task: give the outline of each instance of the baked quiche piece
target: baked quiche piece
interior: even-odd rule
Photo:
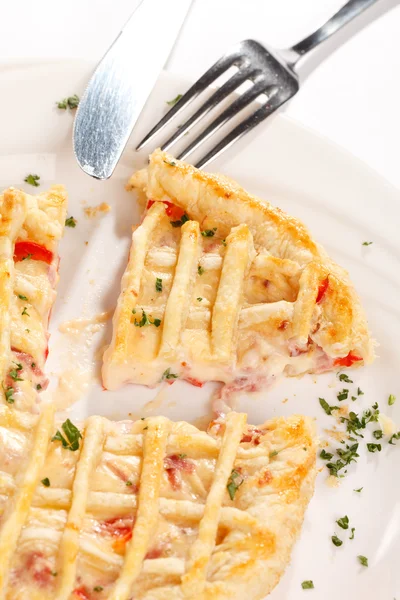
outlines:
[[[122,280],[121,293],[114,316],[112,341],[104,356],[103,379],[106,389],[116,389],[129,382],[153,386],[163,378],[182,378],[197,385],[212,380],[225,382],[223,395],[242,390],[254,391],[269,385],[282,375],[293,376],[308,372],[315,373],[370,363],[373,358],[373,346],[362,307],[346,271],[332,261],[321,246],[314,242],[304,225],[278,208],[253,196],[225,177],[207,174],[157,149],[150,157],[149,167],[133,175],[127,187],[145,192],[148,200],[143,222],[133,232],[129,262]]]
[[[50,190],[34,197],[14,188],[7,189],[0,196],[0,405],[4,404],[19,410],[37,411],[38,393],[47,386],[47,380],[43,372],[44,365],[48,352],[48,336],[47,329],[50,312],[56,296],[55,287],[58,280],[58,269],[59,259],[56,248],[64,230],[67,205],[67,197],[65,189],[61,186],[53,186]]]
[[[19,473],[18,492],[7,502],[0,532],[0,598],[7,600],[206,600],[262,599],[277,585],[289,560],[292,547],[299,533],[307,505],[313,492],[316,469],[316,440],[313,420],[302,416],[274,419],[256,427],[246,424],[246,414],[229,413],[226,418],[211,422],[206,433],[185,422],[174,423],[163,417],[152,417],[137,421],[111,422],[96,416],[75,425],[69,421],[53,425],[52,406],[47,406],[42,413],[29,446],[26,466]],[[12,434],[5,438],[4,454],[9,457],[13,451]]]

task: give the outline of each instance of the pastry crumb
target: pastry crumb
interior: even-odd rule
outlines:
[[[96,206],[89,206],[85,208],[84,207],[84,212],[87,217],[89,218],[93,218],[97,217],[99,213],[103,214],[108,213],[111,209],[110,205],[104,202],[103,202]]]

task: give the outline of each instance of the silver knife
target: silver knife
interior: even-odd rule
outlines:
[[[144,105],[171,50],[191,4],[193,0],[141,0],[133,14],[96,69],[79,104],[74,124],[73,139],[74,151],[79,165],[87,174],[99,179],[106,179],[111,176],[125,147],[134,126]]]

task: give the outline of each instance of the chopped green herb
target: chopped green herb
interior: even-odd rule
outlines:
[[[72,96],[64,99],[56,103],[58,108],[64,110],[68,109],[67,108],[67,107],[72,110],[77,108],[79,104],[79,98],[76,94]]]
[[[204,237],[212,237],[214,236],[216,231],[217,231],[217,228],[212,228],[214,229],[210,229],[202,231],[201,234]]]
[[[346,449],[338,448],[336,451],[340,458],[335,462],[329,462],[326,466],[332,476],[339,477],[339,473],[343,468],[347,466],[352,462],[356,460],[359,456],[357,452],[359,443],[356,443],[350,446],[346,444]]]
[[[9,386],[5,387],[3,383],[2,386],[4,393],[6,402],[10,404],[13,404],[15,401],[14,396],[13,398],[14,388],[11,386]]]
[[[243,482],[243,479],[241,475],[237,470],[233,469],[229,478],[227,486],[227,489],[231,500],[234,500],[235,495],[238,489]]]
[[[203,299],[202,297],[197,297],[197,301],[201,302]]]
[[[374,242],[370,241],[365,241],[361,244],[364,246],[368,246],[372,244]]]
[[[160,278],[156,278],[155,288],[157,292],[162,292],[162,279]]]
[[[381,430],[375,430],[374,432],[373,430],[373,435],[375,439],[381,439],[383,435],[383,431]]]
[[[346,373],[343,373],[339,374],[339,380],[348,383],[353,383],[353,380],[350,379]]]
[[[306,580],[307,581],[303,581],[301,584],[302,589],[314,589],[314,584],[312,580]]]
[[[22,364],[18,363],[13,363],[17,366],[16,367],[10,370],[9,375],[13,381],[23,381],[23,379],[19,377],[19,373],[23,368]]]
[[[189,220],[188,214],[184,213],[181,218],[180,220],[172,221],[170,221],[171,225],[176,228],[181,226]]]
[[[181,459],[183,459],[187,457],[187,454],[178,454],[178,457]]]
[[[363,489],[363,487],[361,487],[357,489],[352,490],[355,492],[360,493],[361,493],[361,492]]]
[[[320,458],[324,460],[331,460],[333,458],[333,454],[331,453],[326,452],[324,449],[322,449],[320,454]]]
[[[396,397],[392,394],[390,394],[388,400],[388,405],[391,406],[395,403],[396,399]]]
[[[41,483],[46,487],[50,487],[50,482],[49,478],[45,478],[41,480]]]
[[[164,163],[170,166],[176,166],[176,162],[172,161],[163,160]]]
[[[169,368],[165,370],[162,376],[162,380],[167,379],[165,380],[176,379],[178,378],[178,375],[170,372],[170,368]]]
[[[169,101],[166,101],[167,105],[171,106],[171,107],[175,105],[182,97],[182,94],[178,94],[175,98]]]
[[[353,540],[355,536],[354,537],[355,529],[356,528],[351,528],[351,534],[349,538],[351,540]]]
[[[351,396],[351,400],[354,401],[358,400],[357,399],[357,397],[355,396]]]
[[[36,388],[39,392],[42,388],[42,385],[41,384],[37,384],[36,387]]]
[[[392,435],[388,443],[392,445],[396,445],[393,440],[399,440],[400,438],[400,431]]]
[[[364,556],[360,555],[357,556],[359,557],[357,557],[359,561],[364,567],[368,567],[368,558]]]
[[[372,453],[379,452],[381,451],[381,444],[369,443],[367,443],[367,445],[368,451]]]
[[[203,267],[199,265],[198,268],[198,274],[201,275],[204,273],[204,269]]]
[[[337,520],[336,523],[343,529],[348,529],[349,525],[349,520],[347,515],[345,515],[345,516]]]
[[[331,415],[333,410],[335,410],[339,408],[340,407],[335,406],[331,406],[327,403],[325,399],[321,398],[319,398],[319,402],[324,411],[325,411],[327,415]]]
[[[28,298],[25,296],[21,294],[18,294],[18,298],[25,301],[28,301]]]
[[[340,547],[343,543],[343,541],[339,539],[336,535],[331,536],[332,542],[336,547]]]
[[[127,481],[126,484],[126,486],[132,486],[132,482],[131,481]]]
[[[348,399],[348,395],[349,391],[348,389],[343,389],[342,391],[338,393],[337,398],[340,401],[346,400]]]
[[[272,458],[276,456],[277,454],[278,456],[279,451],[275,450],[269,453],[269,458]]]
[[[222,239],[221,242],[223,246],[226,246],[227,245],[226,240],[227,239]]]
[[[31,258],[33,255],[32,253],[28,253],[25,257],[22,258],[22,260],[26,260],[31,259]]]
[[[31,364],[31,368],[35,368],[36,367],[36,363],[32,362]]]
[[[96,586],[92,589],[96,592],[100,592],[103,591],[104,588],[101,586]]]
[[[37,187],[40,185],[39,180],[40,180],[40,176],[32,174],[30,174],[23,180],[27,183],[35,187]]]
[[[28,333],[30,333],[30,329],[26,329],[24,330]]]
[[[71,451],[75,451],[79,449],[79,439],[82,439],[82,436],[78,428],[68,419],[61,426],[65,436],[65,438],[59,430],[58,430],[51,440],[52,441],[60,441],[63,447]]]
[[[147,315],[143,309],[142,310],[142,317],[140,321],[139,321],[135,319],[134,321],[134,325],[138,327],[142,327],[146,325],[153,325],[157,327],[159,327],[161,323],[161,320],[156,318],[152,321]]]
[[[69,216],[65,221],[65,226],[73,228],[75,228],[77,223],[76,219],[72,216]]]
[[[357,390],[357,394],[358,396],[363,395],[364,395],[364,393],[361,389],[361,388],[358,387]]]
[[[28,312],[27,311],[27,307],[25,306],[22,313],[20,314],[23,316],[30,316]]]

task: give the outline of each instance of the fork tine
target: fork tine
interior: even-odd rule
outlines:
[[[257,71],[248,67],[238,71],[232,77],[213,93],[211,97],[182,125],[178,129],[161,147],[162,150],[167,150],[198,122],[201,118],[215,107],[246,80],[257,75]]]
[[[164,128],[167,123],[183,110],[183,108],[202,92],[239,59],[240,55],[237,48],[221,57],[209,70],[207,70],[197,81],[151,130],[141,141],[137,146],[136,150],[140,149],[156,135],[160,131]]]
[[[195,166],[198,168],[202,168],[212,160],[221,154],[226,149],[250,131],[282,105],[290,98],[279,99],[279,94],[269,99],[267,103],[263,105],[249,117],[243,121],[237,126],[226,136],[211,150],[197,162]]]
[[[199,146],[203,142],[207,139],[225,123],[237,114],[258,96],[267,91],[267,85],[263,80],[255,83],[252,87],[237,98],[209,125],[188,146],[181,152],[177,158],[183,160]]]

